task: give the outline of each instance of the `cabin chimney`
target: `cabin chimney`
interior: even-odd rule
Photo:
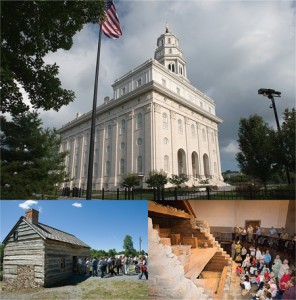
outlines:
[[[36,223],[37,225],[38,221],[39,211],[38,211],[34,209],[30,209],[26,211],[26,219],[31,222],[34,223]]]

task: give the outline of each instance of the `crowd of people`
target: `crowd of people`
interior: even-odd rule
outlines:
[[[279,255],[271,256],[269,244],[263,247],[264,243],[260,242],[260,238],[262,238],[262,231],[259,226],[257,227],[255,233],[250,225],[247,230],[245,229],[236,232],[236,240],[234,240],[231,246],[231,254],[232,258],[237,264],[237,275],[240,276],[240,283],[242,290],[242,295],[250,295],[252,300],[273,300],[277,299],[290,300],[296,299],[296,282],[295,271],[290,266],[288,259]],[[272,227],[270,230],[270,237],[272,237],[279,233]],[[286,234],[285,229],[279,234]]]
[[[130,257],[123,255],[119,255],[115,257],[99,257],[101,258],[94,257],[91,259],[87,257],[84,262],[84,264],[81,260],[77,260],[79,265],[80,263],[79,270],[83,269],[83,273],[84,273],[88,276],[98,277],[103,278],[107,275],[111,277],[119,275],[130,275],[131,270],[138,274],[138,279],[142,279],[143,274],[148,281],[148,254],[137,257]]]
[[[257,225],[254,229],[251,224],[246,228],[240,227],[236,227],[235,236],[235,240],[239,240],[243,243],[247,242],[250,243],[253,241],[257,244],[276,248],[279,247],[283,249],[291,249],[295,250],[296,236],[295,232],[293,236],[289,236],[287,230],[283,227],[277,230],[273,226],[269,229],[264,229]]]

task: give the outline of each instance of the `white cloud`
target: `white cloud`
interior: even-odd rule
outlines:
[[[30,209],[32,205],[37,205],[38,203],[37,201],[31,200],[26,200],[26,201],[20,204],[19,203],[19,207],[21,207],[23,209]]]
[[[227,154],[235,154],[239,152],[239,150],[238,145],[236,141],[231,141],[226,147],[222,148],[222,151]]]
[[[83,204],[76,202],[71,205],[78,208],[80,208],[82,207],[82,205]]]

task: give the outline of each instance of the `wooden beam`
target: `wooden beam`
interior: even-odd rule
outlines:
[[[173,207],[160,205],[153,201],[148,201],[148,213],[154,213],[169,216],[188,219],[192,218],[193,217],[189,214],[183,211],[177,209]]]

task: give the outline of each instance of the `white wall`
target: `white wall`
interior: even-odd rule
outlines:
[[[189,200],[190,203],[198,219],[206,221],[211,226],[232,227],[241,226],[245,226],[245,220],[261,220],[261,227],[268,228],[272,226],[277,227],[285,227],[289,201],[287,200]]]

